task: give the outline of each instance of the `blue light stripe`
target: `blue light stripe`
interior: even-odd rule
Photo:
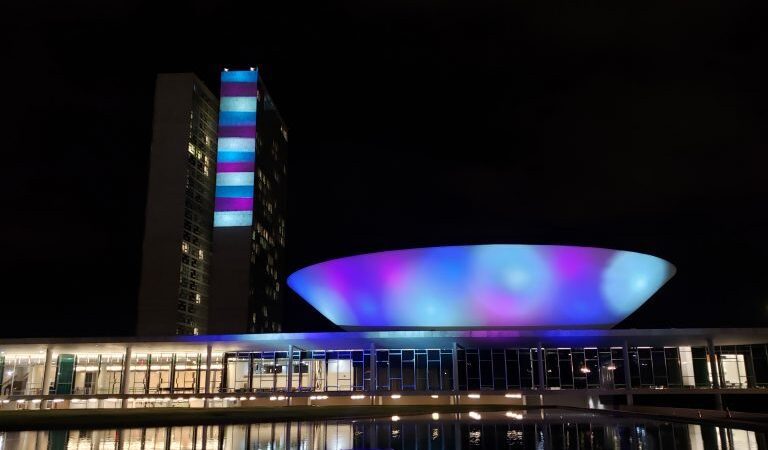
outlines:
[[[225,71],[221,73],[221,82],[257,82],[258,78],[258,71]]]
[[[222,111],[219,116],[219,126],[236,126],[255,125],[256,121],[256,112],[230,111]]]
[[[230,172],[226,173],[218,173],[216,180],[217,191],[222,186],[253,186],[254,182],[254,172]],[[218,191],[216,195],[218,197]]]
[[[252,151],[219,151],[217,158],[217,161],[222,163],[239,162],[251,162],[255,161],[256,153]]]
[[[220,102],[220,111],[249,112],[255,112],[257,108],[257,101],[256,97],[223,97]]]
[[[222,186],[224,185],[216,187],[216,197],[229,198],[252,198],[254,193],[254,189],[253,185],[243,186]]]
[[[252,219],[253,213],[250,211],[221,211],[217,212],[214,212],[214,227],[225,227],[246,226],[250,226],[252,223]]]
[[[228,137],[226,138],[218,138],[218,151],[243,152],[255,152],[255,138],[248,138]]]

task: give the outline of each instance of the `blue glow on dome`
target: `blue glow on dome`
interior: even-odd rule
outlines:
[[[362,328],[556,327],[571,328],[613,326],[637,309],[674,275],[676,269],[669,262],[651,255],[615,250],[585,247],[499,244],[493,245],[459,246],[407,249],[360,255],[331,260],[304,268],[289,276],[288,285],[331,321],[343,327]]]

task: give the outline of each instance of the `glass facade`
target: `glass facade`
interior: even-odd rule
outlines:
[[[211,351],[209,362],[206,347],[179,350],[133,349],[128,357],[120,351],[99,352],[96,346],[83,351],[52,351],[46,371],[46,352],[38,350],[31,352],[7,351],[0,355],[0,408],[15,397],[40,396],[71,398],[82,396],[128,396],[235,396],[308,393],[370,393],[392,394],[452,392],[464,393],[495,392],[501,395],[508,391],[560,390],[669,389],[747,389],[768,388],[768,344],[714,346],[714,354],[710,354],[706,346],[628,346],[626,356],[622,347],[539,347],[437,348],[298,349],[294,347],[271,351]]]
[[[207,330],[213,232],[213,216],[217,152],[216,140],[218,115],[216,99],[211,97],[207,90],[195,81],[193,85],[193,99],[189,122],[189,137],[186,172],[183,231],[182,240],[180,244],[181,262],[179,273],[179,294],[177,308],[176,334],[185,335],[205,334]]]
[[[282,284],[284,279],[286,225],[285,221],[287,188],[286,187],[287,130],[276,108],[263,83],[259,79],[258,126],[258,134],[256,138],[256,165],[254,179],[253,225],[252,229],[250,254],[251,276],[249,311],[249,333],[280,332],[282,328],[282,292],[286,287]]]

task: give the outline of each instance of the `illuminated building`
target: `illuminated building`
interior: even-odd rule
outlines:
[[[490,245],[413,249],[354,256],[320,263],[295,272],[287,282],[319,310],[350,331],[193,336],[120,339],[24,339],[0,341],[0,409],[173,406],[228,407],[232,406],[332,404],[478,404],[602,406],[614,407],[628,403],[718,407],[768,395],[768,329],[617,329],[609,328],[636,309],[674,275],[674,266],[660,258],[637,253],[604,249],[555,246]],[[441,308],[459,309],[460,314],[438,313]]]
[[[210,289],[216,149],[218,110],[218,100],[194,74],[162,74],[157,76],[151,149],[138,315],[137,334],[144,335],[203,334],[207,332]]]
[[[424,248],[392,251],[341,258],[310,266],[290,275],[288,285],[334,323],[348,329],[373,328],[516,328],[602,328],[611,327],[633,312],[675,274],[675,267],[658,257],[632,252],[580,247],[529,245],[477,245]]]
[[[214,221],[214,268],[211,312],[209,325],[211,333],[280,332],[282,324],[282,292],[285,240],[286,166],[287,130],[256,69],[251,70],[226,70],[221,73],[221,93]]]
[[[286,165],[287,130],[255,68],[243,71],[225,70],[221,75],[220,101],[192,74],[160,74],[157,79],[138,316],[137,334],[143,336],[163,336],[191,334],[281,331],[283,269],[285,241]]]

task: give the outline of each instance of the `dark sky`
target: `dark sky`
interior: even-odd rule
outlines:
[[[138,285],[155,75],[167,71],[196,71],[216,92],[221,67],[259,64],[271,93],[290,128],[288,245],[291,269],[347,254],[415,246],[478,243],[552,243],[610,247],[650,253],[670,260],[679,268],[675,278],[621,326],[633,327],[768,326],[768,189],[766,56],[768,52],[765,2],[673,2],[596,5],[589,1],[557,6],[535,1],[361,1],[304,3],[266,0],[245,2],[57,2],[8,12],[3,61],[5,112],[13,115],[5,132],[3,242],[2,336],[128,335],[133,332]],[[298,319],[287,319],[286,329],[320,329],[329,326],[309,307],[293,296],[286,301]]]

